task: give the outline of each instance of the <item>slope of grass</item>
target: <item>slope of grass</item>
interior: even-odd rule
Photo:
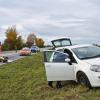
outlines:
[[[66,82],[68,81],[61,83],[63,84],[63,88],[62,89],[58,89],[54,88],[52,89],[47,86],[47,83],[45,74],[45,70],[43,65],[43,61],[42,58],[43,58],[41,53],[30,56],[16,61],[12,63],[8,63],[10,64],[0,66],[0,100],[100,100],[100,89],[95,89],[89,90],[89,89],[79,85],[74,82]]]

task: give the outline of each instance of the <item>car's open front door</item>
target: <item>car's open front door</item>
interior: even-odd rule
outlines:
[[[65,80],[75,80],[75,74],[74,67],[75,66],[71,65],[64,60],[69,57],[68,56],[68,55],[64,53],[57,51],[52,51],[46,50],[48,51],[44,51],[44,59],[46,74],[48,82],[49,81]]]

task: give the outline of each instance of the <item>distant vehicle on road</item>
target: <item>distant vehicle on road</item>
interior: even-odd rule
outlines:
[[[40,51],[39,47],[35,46],[32,46],[30,49],[32,53],[35,53]]]
[[[0,62],[7,63],[8,61],[8,57],[2,56],[0,56]]]
[[[31,55],[31,51],[30,48],[26,47],[23,47],[25,48],[21,48],[23,49],[19,51],[19,55],[22,56],[26,56]]]

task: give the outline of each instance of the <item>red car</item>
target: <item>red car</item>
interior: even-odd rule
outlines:
[[[19,55],[21,56],[24,56],[31,55],[31,50],[27,47],[23,47],[25,48],[21,48],[23,49],[19,51]]]

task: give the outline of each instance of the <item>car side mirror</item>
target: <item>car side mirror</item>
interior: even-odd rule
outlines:
[[[72,65],[71,59],[67,58],[66,57],[65,62],[66,62],[70,65]]]
[[[66,58],[65,61],[66,62],[68,63],[72,61],[68,58]]]

